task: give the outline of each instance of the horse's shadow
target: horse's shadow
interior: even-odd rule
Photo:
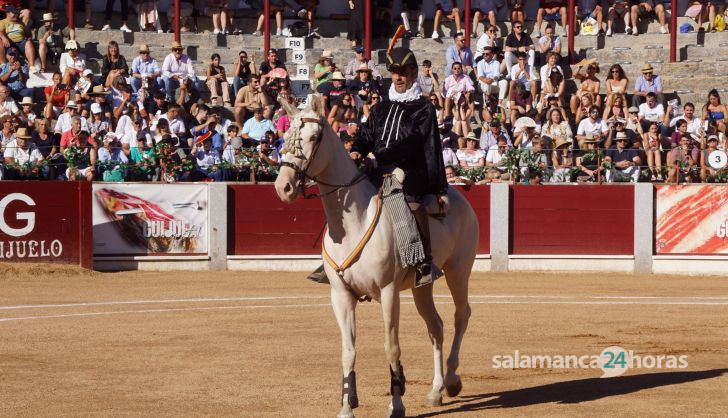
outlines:
[[[696,371],[684,371],[657,373],[623,376],[612,378],[598,378],[582,379],[537,386],[509,391],[460,396],[462,398],[444,405],[453,407],[416,416],[420,418],[432,417],[447,414],[453,414],[490,409],[511,408],[550,403],[573,404],[641,391],[640,390],[685,383],[722,376],[728,369],[723,369]]]

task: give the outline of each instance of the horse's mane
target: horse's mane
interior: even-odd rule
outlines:
[[[281,149],[281,154],[292,154],[297,157],[304,158],[302,151],[302,142],[301,131],[304,125],[302,121],[303,118],[319,119],[321,117],[311,109],[307,108],[297,114],[296,114],[284,136],[284,143]]]

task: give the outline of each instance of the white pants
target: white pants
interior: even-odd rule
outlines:
[[[640,166],[632,166],[624,169],[614,168],[606,171],[606,179],[608,183],[612,183],[617,178],[621,177],[626,178],[630,178],[630,182],[637,183],[640,175]]]
[[[483,83],[482,81],[479,81],[480,88],[484,95],[489,96],[493,94],[498,94],[498,99],[503,100],[506,96],[508,88],[508,80],[502,79],[498,81],[490,84]]]
[[[518,63],[517,52],[505,52],[504,59],[507,69],[507,74],[510,75],[512,66]],[[531,49],[527,51],[528,59],[528,64],[533,68],[535,61],[535,50]]]

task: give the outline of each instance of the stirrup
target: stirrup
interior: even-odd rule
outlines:
[[[432,262],[424,262],[420,265],[415,267],[415,274],[414,287],[417,288],[433,283],[437,279],[443,276],[444,272],[440,269]]]
[[[329,281],[327,276],[324,270],[324,265],[322,264],[315,270],[307,276],[307,280],[308,279],[314,282],[322,284],[329,284]]]

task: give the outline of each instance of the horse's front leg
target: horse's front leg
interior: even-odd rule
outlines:
[[[405,377],[400,360],[401,353],[398,339],[400,306],[399,292],[395,281],[382,289],[381,296],[381,302],[383,313],[385,336],[385,351],[389,362],[391,379],[390,390],[392,398],[389,407],[389,417],[405,417],[405,408],[401,397],[405,394]]]
[[[358,406],[358,397],[356,389],[356,385],[354,368],[356,356],[355,340],[356,336],[356,331],[355,312],[357,300],[349,291],[337,291],[332,286],[331,293],[331,300],[335,315],[341,332],[342,348],[342,366],[343,370],[342,391],[342,407],[336,418],[354,418],[352,410]]]
[[[442,391],[444,387],[443,362],[442,348],[443,344],[443,322],[437,311],[434,302],[432,294],[433,290],[431,285],[412,289],[416,307],[420,315],[424,320],[427,326],[429,336],[433,347],[434,365],[434,373],[433,377],[432,388],[426,399],[427,406],[442,406]]]

